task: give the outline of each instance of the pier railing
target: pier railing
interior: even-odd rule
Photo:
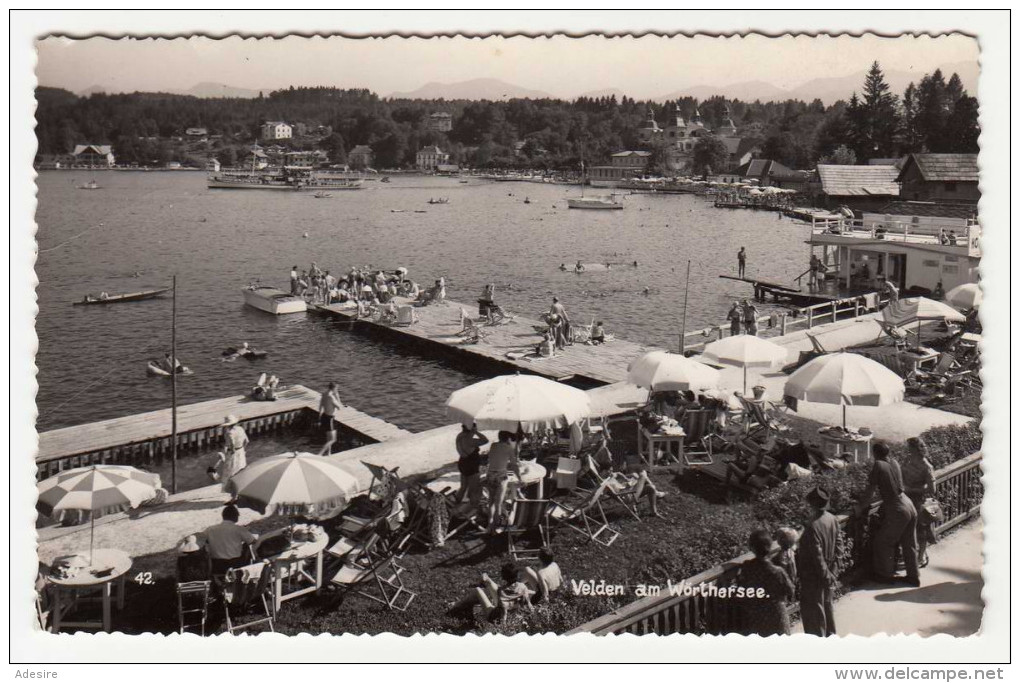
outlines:
[[[888,299],[875,292],[873,305],[864,304],[868,297],[859,295],[825,302],[789,311],[777,311],[771,315],[757,317],[759,336],[767,337],[784,335],[799,328],[810,329],[817,325],[848,319],[856,319],[863,315],[876,311]],[[699,350],[709,343],[730,335],[730,324],[726,322],[689,332],[684,335],[684,350]]]
[[[972,249],[976,248],[981,231],[977,220],[969,219],[964,226],[955,224],[918,223],[889,220],[877,220],[851,219],[840,217],[822,217],[812,216],[812,234],[830,234],[871,239],[882,239],[892,241],[906,241],[964,247]],[[950,239],[950,233],[955,233],[955,238]]]
[[[170,459],[172,451],[172,436],[156,436],[138,438],[97,450],[51,455],[41,454],[36,458],[37,478],[41,480],[67,469],[100,464],[117,464],[146,467],[160,464]],[[240,423],[249,437],[273,433],[303,424],[313,419],[317,414],[310,408],[299,408],[241,420]],[[228,427],[219,424],[177,433],[178,456],[222,446]]]
[[[753,557],[749,552],[682,581],[673,595],[663,587],[663,594],[643,598],[572,630],[567,634],[586,633],[602,635],[625,633],[666,635],[675,633],[724,634],[739,630],[743,622],[741,601],[726,597],[724,590],[736,584],[740,566]],[[937,528],[940,534],[979,514],[983,492],[980,480],[982,453],[974,453],[936,472],[936,496],[943,508],[946,520]],[[857,540],[864,536],[863,518],[838,516],[845,538]],[[867,566],[866,545],[855,541],[853,545],[853,567]]]

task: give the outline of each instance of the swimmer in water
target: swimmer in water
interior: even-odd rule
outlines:
[[[579,259],[575,265],[575,272],[579,273],[584,271],[585,267],[584,266],[580,260]]]
[[[633,261],[633,267],[638,267],[638,261],[634,260],[636,261]]]
[[[650,293],[650,288],[646,286],[643,290],[642,293],[644,296],[648,296]]]
[[[561,263],[560,267],[558,268],[562,271],[566,271],[567,269],[565,263]]]

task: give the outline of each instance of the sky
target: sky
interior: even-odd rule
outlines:
[[[37,42],[39,59],[36,73],[40,84],[79,92],[96,85],[108,92],[185,90],[200,82],[220,83],[235,87],[257,89],[319,85],[368,88],[381,95],[416,89],[431,81],[450,82],[490,77],[567,99],[591,90],[619,88],[637,99],[652,98],[684,87],[762,81],[788,90],[816,78],[849,75],[866,69],[875,59],[885,68],[926,73],[941,65],[978,59],[978,41],[963,35],[933,37],[823,36],[752,37],[570,37],[408,38],[270,38],[88,39],[46,38]]]

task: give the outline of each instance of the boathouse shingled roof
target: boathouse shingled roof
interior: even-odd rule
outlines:
[[[911,164],[916,164],[920,173],[925,181],[934,182],[978,182],[979,178],[978,159],[978,154],[954,153],[936,154],[931,152],[921,154],[912,154],[904,165],[902,174],[908,170]]]
[[[972,204],[956,204],[933,202],[903,201],[893,201],[881,208],[877,213],[893,216],[912,216],[967,219],[975,218],[977,214],[977,207]]]
[[[824,193],[831,196],[896,196],[900,193],[898,181],[899,171],[895,166],[863,165],[839,165],[819,164],[817,169]]]

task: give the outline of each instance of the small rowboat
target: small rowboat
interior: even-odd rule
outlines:
[[[74,306],[85,305],[95,305],[138,301],[160,297],[171,289],[169,288],[163,288],[154,290],[147,290],[130,293],[102,296],[86,295],[81,301],[73,302]]]

